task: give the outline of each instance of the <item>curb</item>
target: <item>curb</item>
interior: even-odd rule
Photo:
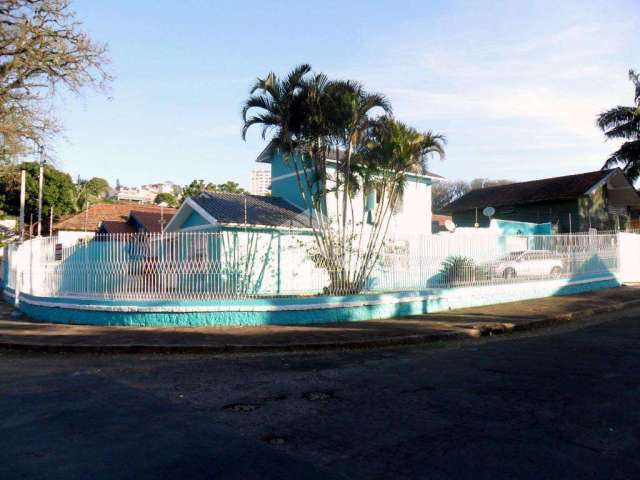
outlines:
[[[587,318],[600,314],[614,312],[635,306],[640,306],[640,299],[549,316],[518,325],[510,324],[498,324],[484,325],[459,332],[417,334],[376,339],[339,342],[304,343],[290,344],[264,344],[186,345],[160,345],[140,344],[120,345],[116,344],[106,345],[73,344],[67,345],[4,341],[0,340],[0,350],[7,350],[52,353],[113,353],[145,354],[156,353],[191,354],[264,353],[316,352],[346,350],[362,350],[391,347],[423,345],[448,341],[457,341],[516,332],[527,332],[575,320]]]

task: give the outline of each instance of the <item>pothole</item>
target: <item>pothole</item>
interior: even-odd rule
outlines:
[[[273,435],[274,434],[269,434],[262,437],[262,441],[269,444],[274,445],[282,445],[286,443],[287,442],[287,438],[283,436]]]
[[[324,401],[329,400],[335,398],[335,391],[312,391],[310,392],[303,393],[302,397],[310,401]]]
[[[262,406],[258,404],[242,403],[236,403],[223,406],[223,410],[238,412],[250,412],[256,410]]]

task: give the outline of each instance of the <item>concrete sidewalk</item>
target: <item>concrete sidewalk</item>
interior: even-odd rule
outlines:
[[[211,353],[328,350],[417,344],[534,329],[557,323],[640,305],[640,284],[588,293],[456,310],[450,312],[384,320],[301,326],[237,327],[233,328],[173,328],[99,327],[40,323],[24,318],[20,321],[10,320],[11,307],[5,304],[0,305],[0,348],[48,351],[141,352]]]

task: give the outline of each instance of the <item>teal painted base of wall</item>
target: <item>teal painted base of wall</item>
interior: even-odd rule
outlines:
[[[304,325],[380,319],[439,312],[454,309],[502,303],[560,295],[567,295],[620,286],[619,280],[614,276],[596,278],[529,282],[401,293],[339,297],[326,296],[279,298],[256,300],[195,302],[173,301],[144,301],[136,302],[70,298],[50,298],[21,295],[20,310],[33,319],[45,322],[84,325],[169,327],[292,325]],[[5,289],[5,296],[8,302],[13,303],[13,292]]]

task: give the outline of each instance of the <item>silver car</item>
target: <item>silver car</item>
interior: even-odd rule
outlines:
[[[505,278],[526,277],[534,277],[547,276],[553,278],[557,278],[561,276],[564,270],[564,265],[561,257],[556,253],[546,250],[526,250],[520,251],[512,252],[505,256],[500,258],[493,267],[493,275]]]

